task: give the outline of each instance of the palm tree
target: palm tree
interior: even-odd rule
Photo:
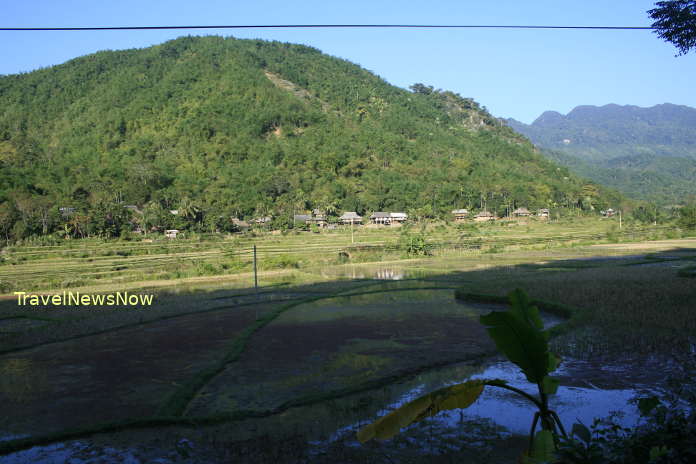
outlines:
[[[180,216],[185,219],[192,221],[198,222],[200,219],[201,209],[196,205],[188,197],[184,197],[180,202],[178,211]]]

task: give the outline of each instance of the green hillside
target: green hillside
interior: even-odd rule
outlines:
[[[678,157],[653,157],[648,155],[616,158],[600,163],[595,163],[559,151],[549,150],[542,151],[550,159],[568,168],[574,173],[618,190],[632,198],[645,200],[666,206],[683,204],[693,200],[696,195],[696,160]]]
[[[619,201],[540,156],[529,142],[480,108],[474,100],[416,84],[412,92],[396,87],[356,65],[303,45],[214,37],[185,37],[151,48],[120,51],[104,51],[30,73],[0,77],[0,235],[14,239],[64,228],[70,220],[72,234],[118,233],[124,214],[122,205],[134,205],[143,210],[144,225],[168,225],[168,209],[181,209],[179,226],[220,228],[231,215],[246,218],[269,214],[280,219],[313,207],[333,211],[405,210],[425,216],[442,214],[454,207],[477,207],[484,199],[488,208],[501,210],[512,202],[532,208],[578,206],[590,209]],[[76,208],[70,219],[58,213],[60,207]]]
[[[506,120],[510,127],[530,138],[552,160],[570,168],[572,172],[620,191],[634,198],[652,201],[664,205],[676,205],[685,203],[696,194],[696,109],[672,104],[663,104],[648,108],[613,105],[598,106],[579,106],[565,116],[553,111],[546,111],[529,126],[514,120]]]

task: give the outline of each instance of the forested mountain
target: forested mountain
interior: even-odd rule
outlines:
[[[125,204],[143,209],[142,222],[149,226],[167,221],[168,209],[177,209],[193,225],[231,216],[248,217],[270,214],[281,218],[312,207],[335,211],[408,210],[428,217],[456,207],[475,207],[485,200],[488,208],[500,210],[512,202],[532,208],[554,206],[600,207],[619,200],[540,156],[528,141],[491,116],[473,100],[420,84],[408,91],[394,86],[356,65],[303,45],[214,37],[185,37],[145,49],[101,52],[30,73],[0,77],[0,233],[16,238],[57,229],[67,220],[57,209],[74,207],[72,230],[97,231],[114,224]]]
[[[565,116],[553,111],[546,111],[529,126],[512,119],[506,120],[509,126],[530,138],[549,158],[570,168],[573,172],[619,190],[631,196],[664,204],[681,204],[696,193],[696,109],[672,104],[663,104],[648,108],[610,104],[602,107],[588,106],[578,106]]]

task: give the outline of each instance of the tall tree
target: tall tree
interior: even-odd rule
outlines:
[[[668,1],[661,1],[656,3],[657,8],[648,11],[651,18],[655,21],[652,25],[659,37],[675,45],[679,51],[679,55],[683,55],[689,52],[691,48],[696,47],[696,0],[670,0]]]

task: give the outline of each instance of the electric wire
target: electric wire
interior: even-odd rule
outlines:
[[[544,29],[567,30],[655,30],[653,26],[567,26],[545,25],[451,25],[426,24],[276,24],[272,25],[190,25],[168,26],[97,26],[75,27],[0,27],[0,31],[113,31],[136,30],[163,30],[186,29],[303,29],[353,28],[430,29]]]

